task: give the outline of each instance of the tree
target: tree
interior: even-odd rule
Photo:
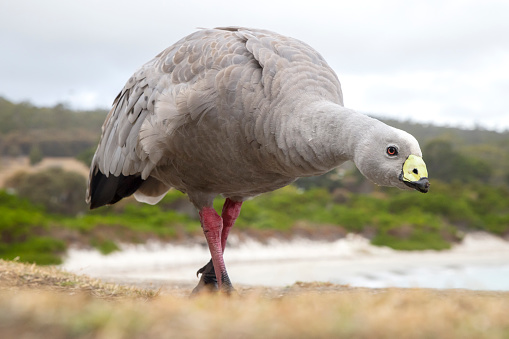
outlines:
[[[43,154],[40,148],[37,144],[36,144],[31,147],[29,155],[29,161],[31,166],[33,166],[42,161],[43,159]]]
[[[468,157],[454,150],[452,144],[448,141],[436,139],[428,143],[424,148],[423,152],[430,177],[439,179],[448,182],[458,180],[466,182],[477,181],[485,183],[489,182],[493,171],[491,167],[483,160],[473,157]]]
[[[87,149],[83,151],[76,156],[76,159],[84,163],[86,166],[90,166],[91,163],[97,147],[94,144],[94,146]]]

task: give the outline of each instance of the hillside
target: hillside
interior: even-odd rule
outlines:
[[[39,148],[44,156],[61,157],[75,156],[91,147],[98,142],[102,124],[106,115],[106,111],[73,111],[62,105],[51,107],[37,107],[27,103],[14,103],[0,97],[0,151],[0,155],[8,155],[12,156],[27,155],[35,148]]]
[[[28,155],[32,146],[39,146],[45,156],[75,156],[89,147],[95,146],[99,138],[101,127],[107,113],[107,110],[83,111],[74,111],[61,104],[51,107],[37,107],[27,102],[15,103],[0,97],[0,150],[0,154],[7,155]],[[433,140],[439,139],[451,142],[453,148],[469,154],[471,156],[485,158],[487,151],[494,152],[509,149],[509,131],[501,132],[490,131],[482,128],[470,130],[451,127],[447,127],[416,123],[409,121],[399,121],[382,118],[380,120],[410,133],[418,139],[422,147]],[[474,151],[479,146],[484,154]],[[56,145],[63,142],[67,145]]]

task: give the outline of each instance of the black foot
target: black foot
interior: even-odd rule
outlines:
[[[200,280],[197,286],[192,291],[191,295],[196,295],[202,292],[218,292],[219,290],[212,260],[211,259],[208,263],[197,271],[197,276],[201,274]],[[225,271],[221,278],[222,282],[222,286],[221,290],[226,293],[229,294],[235,290],[226,272]]]
[[[221,291],[224,292],[229,295],[233,292],[235,292],[235,290],[226,272],[225,271],[222,277],[222,282]]]
[[[191,295],[195,295],[204,292],[218,292],[218,286],[213,264],[211,259],[208,263],[197,271],[197,276],[201,274],[200,280],[197,286],[192,291]]]

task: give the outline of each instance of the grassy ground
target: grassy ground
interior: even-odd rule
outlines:
[[[172,286],[158,291],[108,284],[86,277],[73,275],[50,267],[42,267],[0,260],[0,338],[186,338],[322,338],[337,337],[362,338],[509,338],[509,292],[486,292],[458,290],[395,289],[365,289],[322,283],[298,283],[285,288],[262,288],[240,287],[236,295],[229,297],[222,295],[204,295],[192,298],[187,297],[190,290]]]

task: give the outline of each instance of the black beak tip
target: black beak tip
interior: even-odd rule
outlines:
[[[417,181],[411,182],[409,182],[405,181],[405,184],[410,187],[413,188],[422,193],[426,193],[429,191],[430,183],[428,179],[429,178],[424,177]]]
[[[421,178],[420,180],[416,182],[416,188],[419,192],[423,193],[427,193],[429,191],[430,183],[428,179],[429,178]]]

